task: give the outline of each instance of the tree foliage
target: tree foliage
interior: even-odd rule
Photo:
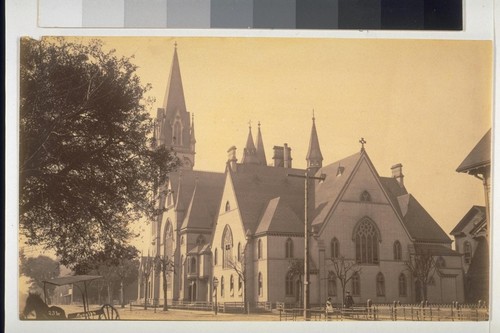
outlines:
[[[129,58],[119,57],[112,51],[104,51],[102,42],[96,40],[86,43],[71,42],[65,39],[39,40],[24,38],[21,42],[20,69],[20,230],[27,237],[29,245],[42,245],[55,251],[63,264],[71,268],[81,262],[87,262],[104,253],[111,254],[122,248],[130,236],[129,223],[142,217],[153,218],[155,211],[154,200],[158,185],[163,183],[168,172],[176,168],[180,162],[171,151],[163,147],[150,149],[153,124],[148,111],[152,101],[144,97],[150,85],[142,85]]]
[[[24,275],[30,278],[30,281],[35,289],[43,290],[43,285],[42,281],[51,279],[59,276],[60,272],[60,263],[54,260],[49,257],[41,255],[37,257],[26,257],[21,251],[20,258],[20,274]]]

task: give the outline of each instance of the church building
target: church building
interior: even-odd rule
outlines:
[[[235,145],[229,148],[227,161],[221,161],[224,173],[195,171],[195,142],[193,121],[186,109],[177,52],[175,48],[165,101],[157,117],[159,143],[173,148],[183,161],[182,169],[171,174],[160,199],[160,206],[168,209],[151,227],[151,255],[169,256],[174,262],[175,274],[169,274],[167,301],[188,302],[201,301],[212,302],[216,293],[219,302],[249,302],[252,306],[278,302],[301,303],[305,278],[296,267],[303,265],[305,249],[304,224],[306,217],[309,224],[308,250],[310,303],[321,305],[331,296],[335,303],[342,303],[341,283],[335,276],[334,263],[341,259],[353,263],[357,269],[346,286],[357,303],[364,303],[369,299],[376,303],[417,303],[426,299],[430,302],[445,303],[464,300],[462,255],[451,248],[452,241],[439,225],[405,187],[402,164],[397,164],[388,170],[389,176],[381,176],[372,162],[362,140],[360,149],[349,156],[324,165],[314,115],[312,119],[308,153],[305,157],[307,169],[293,168],[292,148],[285,144],[273,147],[272,163],[267,161],[260,122],[254,139],[251,126],[240,162]],[[434,267],[423,281],[408,265],[421,255],[428,255]],[[153,273],[149,281],[151,286],[147,298],[156,298],[163,302],[162,282],[159,274]]]

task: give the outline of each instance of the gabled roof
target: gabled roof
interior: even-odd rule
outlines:
[[[325,180],[316,184],[315,199],[315,208],[312,214],[312,225],[320,226],[324,223],[328,214],[335,203],[342,190],[347,182],[361,157],[361,153],[358,152],[348,157],[323,167],[317,171],[316,175],[326,174]]]
[[[303,218],[299,218],[293,210],[289,207],[287,203],[279,197],[270,200],[260,220],[259,226],[255,232],[256,235],[263,233],[271,233],[275,232],[284,233],[304,234],[304,229]]]
[[[178,110],[181,111],[186,111],[186,107],[180,70],[179,62],[177,52],[177,47],[175,47],[174,52],[171,68],[168,81],[163,104],[162,106],[166,111],[167,118],[171,118],[171,114],[172,114]]]
[[[245,230],[249,230],[254,234],[265,211],[268,207],[269,201],[275,198],[280,197],[279,201],[283,201],[294,214],[299,217],[304,215],[304,180],[300,178],[286,176],[289,174],[296,174],[303,175],[305,170],[297,169],[265,166],[250,164],[237,164],[236,171],[229,170],[231,177],[241,216]]]
[[[468,172],[475,169],[491,165],[491,129],[487,131],[487,132],[476,145],[463,161],[456,170],[458,172]]]
[[[433,256],[460,256],[462,255],[458,252],[453,250],[443,245],[437,244],[417,244],[419,243],[415,244],[415,249],[417,253],[420,253],[429,254]]]
[[[406,194],[396,198],[398,199],[399,207],[403,215],[403,221],[411,236],[417,241],[434,242],[451,243],[451,240],[444,231],[430,215],[411,194]]]
[[[478,223],[486,222],[486,212],[484,206],[480,206],[474,205],[464,216],[458,223],[450,233],[452,236],[459,235],[463,232],[466,226],[472,223],[474,225],[478,225]]]
[[[211,228],[211,223],[217,214],[219,207],[224,185],[225,177],[224,173],[189,170],[183,170],[169,174],[169,180],[174,191],[178,191],[180,182],[180,192],[173,195],[175,199],[175,206],[178,210],[179,206],[188,209],[181,228]],[[207,219],[208,216],[214,218],[212,219]]]

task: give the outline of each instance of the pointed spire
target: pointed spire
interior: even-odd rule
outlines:
[[[256,154],[260,164],[266,166],[267,164],[265,152],[264,147],[261,130],[261,125],[259,121],[258,123],[258,130],[256,148]]]
[[[177,111],[186,111],[185,99],[184,98],[183,88],[180,69],[177,51],[177,44],[175,41],[174,48],[174,53],[166,91],[163,104],[163,108],[166,110],[166,114],[169,115]]]
[[[308,168],[322,168],[322,163],[323,157],[320,148],[315,122],[314,110],[313,109],[312,126],[308,152],[306,157]]]
[[[247,138],[247,142],[245,147],[243,153],[242,163],[253,164],[258,164],[259,162],[256,155],[256,150],[255,145],[253,139],[251,128],[251,122],[249,122],[249,133]]]

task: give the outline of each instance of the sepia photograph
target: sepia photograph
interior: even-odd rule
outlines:
[[[27,36],[19,39],[19,178],[18,287],[20,320],[224,321],[349,322],[485,322],[490,321],[490,245],[493,94],[493,41],[484,40],[212,37]]]

